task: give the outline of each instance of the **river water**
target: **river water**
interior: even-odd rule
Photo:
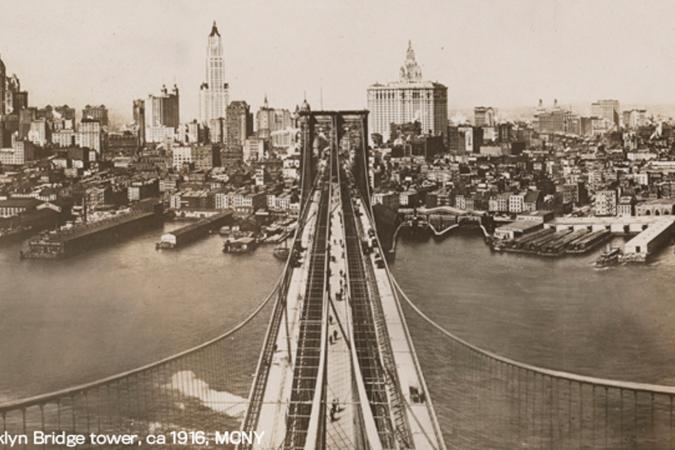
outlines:
[[[401,286],[423,311],[447,329],[477,346],[522,362],[591,376],[660,384],[675,384],[675,256],[672,246],[665,248],[648,264],[595,269],[592,265],[602,249],[582,256],[551,258],[509,253],[492,253],[484,243],[480,231],[459,229],[442,241],[399,239],[396,258],[390,268]],[[439,334],[429,332],[429,327],[415,316],[408,320],[424,371],[442,376],[443,362],[424,360],[424,349],[439,345]]]
[[[272,255],[272,247],[262,247],[248,255],[226,255],[221,252],[221,238],[215,234],[177,251],[154,251],[161,229],[152,230],[120,244],[61,261],[19,261],[17,244],[0,248],[0,401],[68,387],[143,365],[200,343],[243,320],[272,288],[283,266]],[[459,230],[443,241],[400,240],[391,270],[413,301],[445,327],[477,345],[523,362],[595,376],[654,383],[675,384],[675,294],[675,257],[671,246],[659,254],[651,264],[596,270],[590,267],[598,253],[555,260],[514,254],[493,254],[475,231]],[[424,359],[425,349],[442,344],[442,339],[419,319],[411,317],[410,326],[423,368],[428,377],[442,378],[446,361]],[[173,229],[179,224],[169,223],[164,228]]]
[[[282,263],[273,257],[271,246],[257,248],[256,253],[241,255],[222,254],[222,237],[214,234],[176,251],[156,251],[154,246],[163,231],[158,227],[122,243],[60,261],[18,260],[19,245],[0,246],[0,400],[45,392],[90,381],[149,363],[199,344],[235,325],[252,312],[273,287],[282,269]],[[166,223],[165,230],[175,229],[183,223]]]

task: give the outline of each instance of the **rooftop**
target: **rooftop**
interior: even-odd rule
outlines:
[[[541,223],[527,220],[516,221],[511,223],[500,226],[499,229],[504,230],[524,231],[533,228],[541,226]]]
[[[26,208],[35,207],[43,202],[33,198],[11,198],[4,200],[0,200],[0,207],[22,207]]]
[[[216,23],[215,19],[212,26],[212,29],[209,35],[209,37],[216,36],[220,37],[220,36]]]

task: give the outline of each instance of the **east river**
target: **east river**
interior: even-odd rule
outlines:
[[[221,250],[222,239],[215,234],[177,251],[155,251],[154,246],[162,231],[157,228],[118,245],[60,261],[19,261],[17,244],[0,246],[0,400],[42,393],[97,379],[155,361],[214,337],[245,318],[271,290],[283,266],[272,255],[272,247],[260,247],[251,255],[224,255]],[[591,266],[598,252],[578,257],[551,259],[512,254],[493,254],[474,231],[460,230],[442,241],[400,239],[392,271],[411,298],[441,325],[478,346],[527,363],[601,377],[675,385],[675,257],[672,246],[663,250],[650,264],[596,270]],[[425,348],[442,345],[443,338],[415,316],[408,321],[426,377],[442,378],[446,361],[425,359]]]

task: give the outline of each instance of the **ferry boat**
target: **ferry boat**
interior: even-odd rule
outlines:
[[[608,247],[600,256],[596,261],[595,264],[596,267],[604,267],[618,264],[620,262],[621,250],[620,248],[610,248]]]

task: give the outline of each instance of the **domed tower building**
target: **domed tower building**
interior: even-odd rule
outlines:
[[[409,41],[405,60],[399,71],[399,80],[383,84],[375,83],[368,88],[369,130],[373,133],[381,135],[384,141],[393,140],[397,136],[391,136],[391,124],[403,124],[419,121],[423,134],[442,135],[446,141],[448,120],[447,101],[447,87],[440,83],[424,80],[421,69],[415,58],[415,53],[411,42]]]

